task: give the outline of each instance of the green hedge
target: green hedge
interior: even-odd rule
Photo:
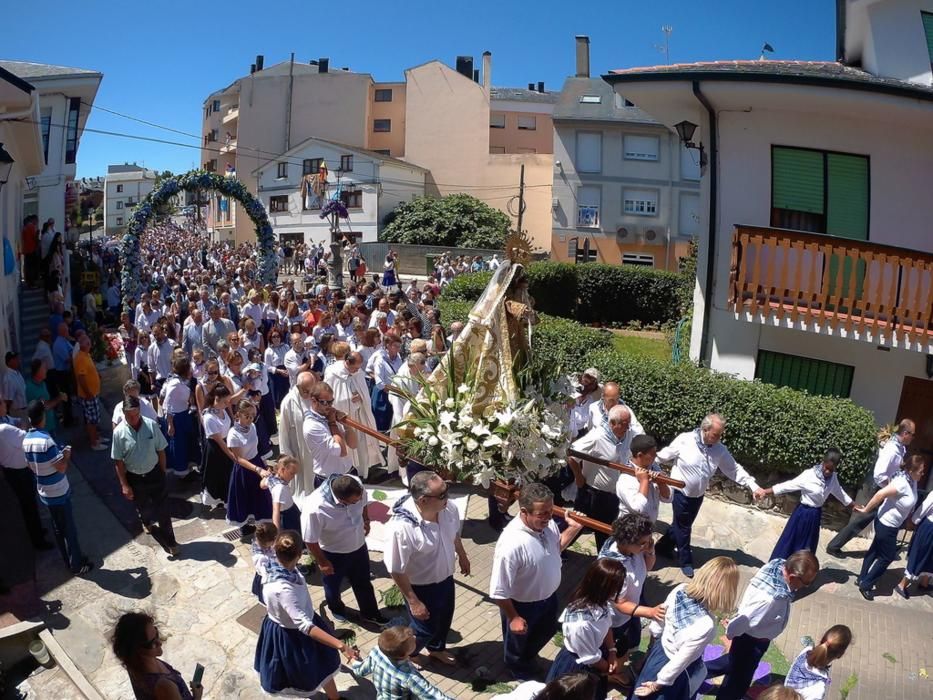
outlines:
[[[685,286],[692,290],[692,282],[682,275],[646,267],[597,264],[578,265],[547,261],[541,261],[528,265],[529,291],[539,312],[578,320],[583,323],[626,324],[636,321],[643,325],[676,323],[683,315],[683,298],[692,298],[684,293]],[[487,285],[492,272],[462,274],[445,287],[442,297],[456,301],[476,301]]]

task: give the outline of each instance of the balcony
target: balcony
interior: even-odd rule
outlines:
[[[224,114],[222,118],[222,124],[226,125],[233,122],[237,120],[239,115],[238,104],[229,108]]]
[[[234,138],[230,139],[226,139],[223,145],[219,148],[219,153],[222,154],[232,153],[236,151],[237,145],[237,140]]]
[[[856,240],[790,230],[738,225],[733,235],[729,306],[738,316],[772,325],[864,340],[875,344],[904,347],[929,353],[933,347],[933,254]]]
[[[586,228],[599,228],[599,206],[578,205],[577,210],[577,227]]]

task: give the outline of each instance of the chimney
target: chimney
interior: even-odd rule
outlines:
[[[255,73],[256,71],[256,67],[255,63],[250,65],[250,73],[251,75]]]
[[[576,47],[576,77],[590,78],[589,36],[583,35],[578,35],[575,37]]]
[[[329,58],[322,57],[318,59],[318,63],[319,73],[328,73],[329,69]]]
[[[530,91],[534,91],[535,89],[535,85],[533,82],[529,82],[528,85],[528,90]]]
[[[257,55],[255,63],[256,69],[258,71],[262,71],[264,63],[264,55]]]
[[[473,72],[473,78],[474,82],[479,83],[480,81],[480,70],[478,69],[474,69]]]
[[[468,79],[472,80],[473,72],[473,56],[457,56],[456,58],[455,65],[456,71]]]
[[[544,93],[544,82],[540,80],[537,84],[537,91],[540,93]]]
[[[482,55],[483,67],[483,86],[488,95],[491,89],[491,66],[492,54],[488,51],[484,51]]]

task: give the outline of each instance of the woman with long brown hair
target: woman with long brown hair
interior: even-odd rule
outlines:
[[[848,626],[840,624],[832,627],[823,634],[819,644],[806,646],[794,661],[787,674],[784,685],[797,691],[804,700],[825,700],[830,684],[830,669],[832,662],[842,657],[852,641],[852,632]]]
[[[159,658],[163,652],[163,640],[152,616],[141,612],[129,612],[122,615],[117,622],[111,635],[111,645],[115,655],[127,670],[136,700],[200,700],[204,688],[198,683],[186,684],[181,674],[169,664]]]

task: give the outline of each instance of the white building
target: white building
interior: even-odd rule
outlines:
[[[349,213],[348,219],[340,221],[341,230],[361,242],[375,242],[385,216],[400,203],[424,195],[426,170],[410,163],[374,152],[321,139],[310,138],[252,172],[258,183],[258,197],[266,208],[276,236],[283,241],[330,244],[329,221],[320,217],[322,205],[338,191]],[[322,196],[314,191],[313,180],[324,163],[328,172],[326,192]],[[215,209],[228,217],[231,207],[218,196]]]
[[[122,230],[134,207],[154,189],[157,173],[135,164],[125,164],[121,165],[110,165],[105,179],[104,200],[104,222],[106,234],[116,234]]]
[[[66,193],[75,177],[77,155],[82,134],[102,78],[102,73],[85,69],[18,61],[0,60],[0,67],[36,87],[40,106],[39,118],[45,166],[42,172],[28,181],[29,188],[24,197],[24,215],[33,214],[38,216],[41,223],[54,218],[56,231],[65,233],[68,222],[66,215]],[[72,189],[75,198],[78,190]]]
[[[37,90],[30,84],[0,67],[0,224],[4,262],[0,269],[0,358],[9,350],[19,349],[19,295],[20,271],[18,263],[10,273],[6,268],[7,251],[14,252],[20,249],[20,234],[25,215],[23,200],[27,187],[26,180],[39,174],[45,166],[41,134],[38,123],[39,103]]]
[[[673,65],[615,71],[604,77],[620,93],[669,127],[699,125],[690,139],[709,161],[701,180],[702,236],[690,356],[714,369],[819,393],[849,397],[873,411],[879,424],[907,416],[918,421],[915,449],[933,450],[933,238],[930,234],[933,209],[929,188],[933,170],[933,0],[839,0],[838,62],[736,61]]]
[[[566,80],[554,111],[554,159],[552,258],[564,261],[589,261],[616,264],[635,264],[677,270],[678,261],[688,250],[690,238],[698,234],[699,185],[700,173],[695,153],[683,148],[674,132],[616,93],[603,79],[590,77],[588,36],[577,36],[576,41],[576,75]]]

